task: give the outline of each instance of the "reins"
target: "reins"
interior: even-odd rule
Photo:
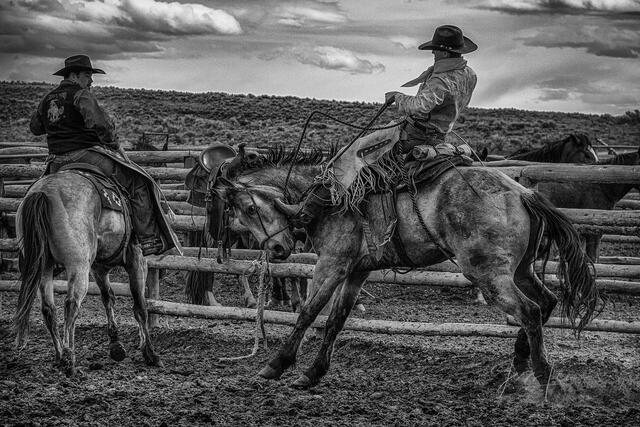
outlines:
[[[350,141],[346,146],[339,150],[333,158],[327,163],[326,168],[330,167],[336,160],[344,154],[366,131],[371,130],[373,131],[389,129],[400,126],[406,122],[404,120],[388,126],[380,127],[371,127],[382,114],[393,102],[393,97],[386,101],[366,126],[359,126],[342,120],[323,112],[316,110],[311,113],[308,117],[303,128],[301,135],[294,152],[293,159],[296,160],[307,130],[312,118],[316,115],[323,116],[343,125],[360,130],[357,136]],[[284,192],[285,198],[289,198],[288,187],[289,179],[295,162],[292,162],[289,167],[284,186]]]

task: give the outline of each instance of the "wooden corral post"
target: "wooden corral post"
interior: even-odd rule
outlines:
[[[185,244],[187,246],[199,246],[200,244],[198,237],[199,232],[189,232],[184,234],[186,239]],[[190,170],[194,167],[196,163],[196,159],[191,156],[187,156],[183,158],[184,164],[184,168]],[[186,187],[183,188],[186,190]]]
[[[149,299],[159,300],[160,298],[159,281],[160,283],[159,274],[159,269],[155,268],[148,268],[147,272],[146,285],[146,298]],[[148,320],[148,324],[150,328],[157,327],[159,326],[159,314],[149,314]]]

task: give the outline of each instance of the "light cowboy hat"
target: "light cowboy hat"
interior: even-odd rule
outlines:
[[[63,76],[69,72],[88,71],[92,73],[102,74],[106,74],[103,70],[92,67],[90,58],[86,55],[75,55],[65,59],[65,67],[52,74],[54,75]]]
[[[423,50],[442,50],[462,54],[470,53],[477,49],[477,45],[468,38],[463,35],[462,31],[459,27],[452,25],[444,25],[436,28],[432,40],[424,43],[419,46],[418,49]]]

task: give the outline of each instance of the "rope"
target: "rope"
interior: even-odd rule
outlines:
[[[359,138],[368,130],[383,130],[388,129],[402,125],[404,121],[387,126],[372,128],[371,126],[380,116],[393,101],[393,97],[385,103],[378,111],[374,117],[367,125],[363,127],[346,122],[323,112],[315,110],[309,115],[303,127],[303,130],[295,149],[293,159],[297,158],[300,149],[306,133],[309,124],[312,118],[316,115],[320,115],[349,127],[361,130],[361,132],[348,144],[335,155],[329,162],[327,166],[328,167],[336,160]],[[296,162],[292,162],[289,167],[284,186],[284,192],[285,198],[290,199],[287,187],[293,167]]]
[[[264,324],[264,309],[266,301],[266,295],[268,291],[270,281],[264,279],[268,275],[270,278],[270,266],[267,251],[263,251],[241,275],[243,280],[247,280],[246,276],[249,271],[251,275],[258,273],[258,297],[256,319],[256,325],[254,333],[254,343],[251,353],[247,355],[231,357],[223,357],[218,359],[219,362],[235,361],[247,359],[255,356],[259,349],[260,338],[262,337],[264,341],[264,350],[268,351],[268,346]]]

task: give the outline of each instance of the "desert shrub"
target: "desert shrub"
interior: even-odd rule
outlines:
[[[513,131],[525,129],[527,127],[527,123],[523,122],[512,122],[507,125],[507,131]]]
[[[640,110],[636,109],[633,111],[626,111],[624,115],[617,117],[616,118],[616,123],[621,124],[640,124]]]

